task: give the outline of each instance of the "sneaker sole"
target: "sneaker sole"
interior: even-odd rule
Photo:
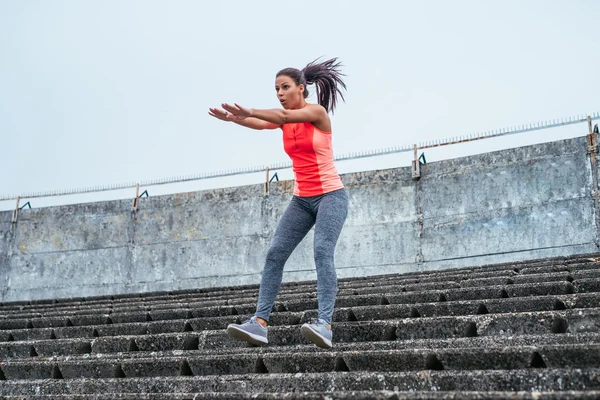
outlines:
[[[263,345],[268,344],[268,339],[245,331],[234,326],[227,326],[227,332],[229,336],[237,340],[244,341],[257,345]]]
[[[328,339],[322,336],[311,328],[308,324],[304,324],[301,328],[301,332],[305,338],[312,342],[318,347],[328,349],[332,348],[332,342]]]

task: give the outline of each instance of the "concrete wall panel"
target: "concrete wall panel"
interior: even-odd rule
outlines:
[[[126,284],[131,282],[130,273],[130,259],[128,247],[117,247],[104,249],[84,251],[72,251],[29,254],[16,254],[10,258],[10,276],[7,283],[10,290],[17,295],[22,291],[33,289],[38,291],[36,298],[48,298],[48,294],[58,289],[69,289],[72,293],[69,297],[77,296],[77,293],[88,293],[88,288],[103,286],[107,288],[117,284]],[[17,300],[13,298],[9,300]]]
[[[551,248],[590,244],[594,242],[596,230],[592,219],[593,204],[592,200],[573,199],[539,205],[516,208],[508,208],[483,212],[424,220],[423,249],[424,259],[429,262],[451,259],[472,257]]]

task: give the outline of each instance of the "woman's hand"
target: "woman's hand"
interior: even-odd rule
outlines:
[[[253,110],[251,109],[245,108],[236,103],[235,102],[233,106],[223,102],[222,107],[232,115],[236,117],[243,118],[253,117]]]
[[[253,110],[249,110],[239,106],[240,105],[230,106],[224,103],[223,105],[235,111],[239,115],[217,108],[209,108],[208,114],[220,120],[233,122],[242,126],[257,130],[270,129],[268,130],[280,128],[280,125],[275,124],[248,116],[246,114],[254,114]]]
[[[209,108],[209,115],[210,115],[220,120],[225,121],[230,121],[241,120],[223,110],[216,108]]]

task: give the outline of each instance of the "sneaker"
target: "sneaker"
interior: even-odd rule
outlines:
[[[255,315],[242,324],[230,324],[227,328],[227,333],[233,338],[237,340],[246,341],[256,345],[263,345],[268,343],[267,334],[267,328],[263,327],[256,319]]]
[[[301,332],[304,337],[319,347],[328,349],[332,348],[332,331],[328,328],[329,323],[322,319],[311,318],[310,323],[303,324],[301,328]]]

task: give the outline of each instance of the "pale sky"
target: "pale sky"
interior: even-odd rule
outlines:
[[[278,163],[289,160],[283,150],[280,131],[254,131],[209,117],[207,109],[229,101],[256,108],[279,108],[274,89],[275,72],[285,67],[301,68],[317,57],[337,57],[343,62],[348,92],[332,119],[335,154],[389,147],[600,111],[600,2],[592,0],[404,1],[261,0],[253,1],[45,0],[0,0],[0,196],[129,182]],[[428,162],[587,134],[587,125],[572,126],[426,151]],[[151,195],[262,182],[264,173],[240,177],[147,188]],[[336,164],[340,172],[410,166],[410,153]],[[81,196],[31,200],[32,207],[133,197],[134,189]],[[0,210],[14,209],[14,202],[0,202]],[[278,174],[284,178],[292,178],[290,170]]]

